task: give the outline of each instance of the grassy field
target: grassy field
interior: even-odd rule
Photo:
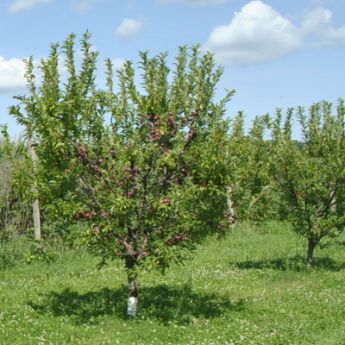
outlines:
[[[239,226],[223,240],[210,239],[202,246],[193,260],[180,267],[173,267],[163,276],[157,273],[143,274],[140,278],[140,310],[137,319],[128,319],[125,314],[127,293],[125,275],[119,266],[107,267],[99,271],[95,267],[98,260],[82,252],[67,252],[52,263],[36,262],[29,265],[23,263],[0,271],[0,344],[156,344],[216,345],[221,344],[303,344],[338,345],[345,344],[345,242],[343,237],[316,250],[316,262],[314,272],[308,273],[304,271],[305,241],[290,232],[285,225],[269,224],[258,228],[243,225]]]

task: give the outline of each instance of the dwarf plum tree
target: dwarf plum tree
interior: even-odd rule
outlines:
[[[281,114],[278,114],[273,122],[273,152],[271,161],[273,176],[287,208],[287,213],[296,232],[307,238],[308,242],[307,257],[307,269],[312,270],[314,249],[324,237],[338,234],[345,226],[345,120],[345,110],[343,100],[339,100],[336,114],[332,115],[332,105],[327,102],[316,103],[310,109],[309,115],[302,107],[298,109],[299,122],[302,128],[303,141],[299,143],[291,139],[291,122],[292,112],[290,111],[283,126],[281,126]]]
[[[181,262],[189,251],[208,234],[226,229],[229,218],[227,211],[227,156],[225,152],[228,127],[228,122],[223,119],[226,104],[232,96],[232,90],[219,102],[215,102],[215,90],[223,69],[216,66],[212,54],[201,54],[198,47],[191,48],[181,47],[176,58],[174,71],[169,70],[166,53],[150,58],[147,52],[140,53],[140,85],[136,78],[136,70],[128,60],[115,76],[111,60],[106,61],[106,90],[97,89],[95,81],[96,62],[97,54],[90,49],[89,34],[85,34],[81,42],[83,55],[80,71],[77,71],[74,55],[74,35],[70,35],[63,44],[61,53],[57,44],[52,45],[50,56],[41,61],[42,82],[38,87],[32,58],[27,61],[28,96],[17,97],[19,104],[11,108],[11,112],[31,133],[36,142],[38,192],[43,205],[45,219],[56,216],[64,218],[69,211],[75,219],[88,225],[87,242],[91,251],[102,258],[101,263],[116,259],[123,260],[128,274],[129,292],[129,315],[135,315],[138,297],[137,276],[141,267],[157,267],[164,271],[172,262]],[[64,59],[67,74],[63,83],[58,64]]]
[[[159,268],[164,271],[172,262],[181,262],[189,251],[208,234],[225,230],[229,221],[227,210],[227,165],[225,152],[228,124],[223,118],[225,106],[233,92],[228,92],[222,101],[215,102],[215,88],[222,74],[222,68],[216,67],[212,54],[201,55],[197,46],[191,49],[181,47],[175,61],[175,69],[171,72],[167,63],[167,54],[162,54],[150,58],[146,52],[140,54],[141,86],[137,87],[135,69],[129,60],[117,73],[118,89],[115,93],[112,61],[107,60],[107,90],[100,99],[101,104],[108,109],[110,120],[102,129],[101,141],[96,145],[92,142],[80,140],[75,148],[74,170],[79,177],[79,189],[70,194],[75,201],[75,218],[90,225],[88,241],[91,250],[102,258],[102,263],[115,259],[123,259],[128,276],[129,292],[128,314],[135,316],[138,297],[137,277],[141,267]]]

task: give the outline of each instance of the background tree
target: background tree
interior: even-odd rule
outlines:
[[[291,139],[292,125],[292,110],[288,111],[284,125],[282,122],[282,115],[278,113],[273,122],[272,134],[273,138],[271,165],[274,179],[280,191],[286,207],[288,216],[291,221],[296,232],[307,238],[308,242],[307,257],[307,270],[312,268],[314,249],[324,237],[335,235],[344,229],[345,223],[345,142],[344,122],[345,110],[343,100],[339,100],[336,114],[332,115],[332,104],[328,102],[320,102],[313,105],[307,115],[303,108],[299,108],[297,113],[303,136],[303,141],[299,143]]]
[[[269,126],[269,119],[268,115],[262,116],[256,116],[250,129],[245,134],[244,117],[243,112],[239,112],[233,121],[229,138],[228,148],[229,154],[229,166],[228,173],[230,177],[230,183],[232,187],[232,199],[236,209],[237,217],[241,220],[249,219],[258,222],[265,220],[279,218],[279,198],[273,187],[269,170],[270,152],[270,147],[271,143],[265,135]]]
[[[24,143],[20,140],[13,142],[8,135],[6,126],[0,126],[1,131],[0,136],[0,240],[3,241],[23,233],[32,226],[32,218],[30,208],[29,187],[26,173],[28,168],[28,162],[26,156],[26,149]]]
[[[70,224],[68,210],[67,191],[75,189],[77,184],[75,175],[68,173],[69,162],[74,153],[74,144],[79,141],[90,141],[96,144],[100,137],[102,132],[105,111],[98,100],[99,94],[95,85],[95,77],[97,54],[91,48],[89,33],[85,33],[81,40],[82,61],[77,63],[75,57],[75,35],[71,34],[61,45],[57,44],[51,45],[49,57],[40,61],[36,67],[32,57],[26,61],[26,78],[29,91],[27,95],[14,97],[19,101],[17,105],[11,107],[10,112],[25,129],[26,136],[32,153],[37,154],[31,183],[33,193],[36,197],[36,203],[40,202],[43,227],[51,232],[61,231],[65,232]],[[61,69],[65,68],[65,74],[61,76]]]

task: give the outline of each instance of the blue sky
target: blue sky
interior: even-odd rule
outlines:
[[[345,0],[264,0],[117,0],[1,0],[0,5],[0,123],[8,123],[11,135],[17,136],[21,130],[7,114],[7,107],[15,102],[12,96],[25,93],[24,68],[22,60],[32,54],[37,60],[48,55],[50,43],[63,41],[71,31],[79,36],[88,29],[92,34],[92,42],[100,54],[100,63],[106,58],[111,58],[119,67],[124,59],[138,60],[138,50],[148,50],[153,54],[168,50],[173,57],[179,45],[200,43],[203,48],[213,52],[217,61],[226,68],[218,90],[220,96],[225,88],[237,90],[236,94],[228,107],[228,114],[231,118],[240,110],[245,112],[248,126],[255,115],[274,112],[276,107],[282,107],[302,105],[307,107],[316,101],[324,99],[334,102],[340,97],[344,97],[345,63]],[[102,68],[100,64],[99,72],[102,79]]]

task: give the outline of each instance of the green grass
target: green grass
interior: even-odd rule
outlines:
[[[340,345],[345,343],[345,238],[340,238],[317,250],[315,268],[310,274],[304,271],[304,261],[306,241],[292,234],[285,225],[269,224],[258,228],[243,225],[239,226],[223,240],[210,239],[201,247],[194,259],[182,267],[173,267],[163,276],[157,273],[143,274],[140,278],[140,310],[137,319],[128,319],[125,314],[127,293],[125,275],[119,266],[107,267],[99,271],[95,267],[98,260],[85,253],[69,251],[49,264],[44,262],[34,262],[29,265],[21,263],[0,272],[0,344],[155,344],[189,344],[206,345],[218,344],[301,344]]]

